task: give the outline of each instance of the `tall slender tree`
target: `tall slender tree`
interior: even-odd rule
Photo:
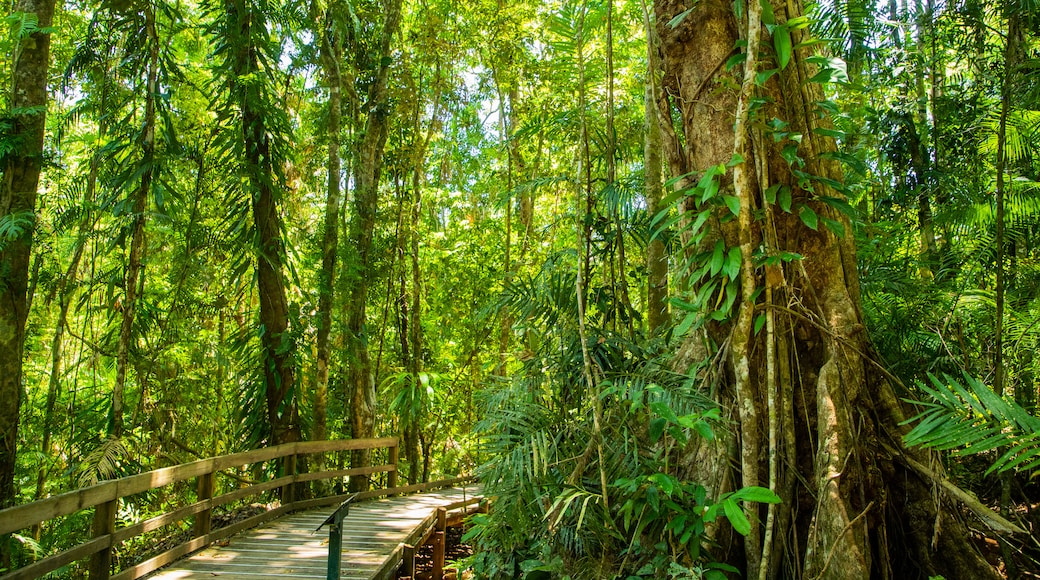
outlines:
[[[124,300],[122,304],[120,329],[118,337],[116,376],[112,396],[112,423],[109,435],[117,439],[124,435],[124,407],[126,380],[131,347],[134,343],[133,326],[143,284],[144,270],[143,257],[147,243],[146,234],[147,210],[156,172],[156,100],[158,89],[159,59],[159,39],[157,30],[155,5],[150,1],[143,4],[143,29],[146,54],[144,70],[145,71],[143,124],[137,140],[140,148],[140,160],[133,174],[140,174],[140,179],[130,196],[131,216],[131,240],[124,284]]]
[[[657,38],[650,13],[644,3],[644,20],[647,48],[647,69],[644,92],[645,102],[644,113],[644,180],[648,214],[655,217],[662,209],[663,188],[662,131],[658,103],[660,99],[660,63]],[[668,322],[668,259],[663,241],[655,237],[647,246],[646,257],[648,275],[646,301],[647,331],[651,336]]]
[[[373,236],[375,230],[383,152],[387,137],[389,112],[388,81],[392,62],[391,43],[400,25],[402,0],[384,0],[384,21],[377,45],[378,60],[365,105],[367,116],[364,130],[355,157],[354,213],[350,226],[350,239],[353,256],[348,268],[348,278],[351,290],[348,308],[348,324],[346,342],[348,365],[348,383],[351,394],[351,427],[354,438],[372,437],[375,431],[376,393],[375,382],[368,346],[366,323],[367,302],[373,261]],[[370,451],[362,450],[354,453],[352,461],[357,468],[370,464]],[[368,476],[358,476],[351,479],[351,490],[367,489]]]
[[[228,99],[227,110],[234,120],[230,127],[239,132],[236,140],[240,147],[243,178],[252,211],[252,238],[256,255],[255,268],[258,287],[261,352],[260,361],[270,441],[275,444],[302,440],[299,409],[294,340],[290,324],[290,315],[283,269],[286,258],[282,219],[279,209],[283,192],[279,163],[284,150],[284,137],[289,131],[284,110],[273,96],[274,68],[279,60],[278,44],[271,39],[265,7],[248,0],[228,0],[223,5],[223,13],[218,25],[222,43],[220,47],[223,58],[219,72],[224,81]]]
[[[0,162],[0,224],[4,233],[0,238],[0,508],[12,505],[17,493],[14,484],[20,407],[23,394],[23,357],[28,309],[29,265],[35,227],[36,202],[41,171],[44,163],[44,139],[47,102],[47,83],[50,59],[51,27],[56,0],[18,0],[14,5],[14,53],[12,57],[12,84],[8,102],[10,107],[4,114],[11,126],[10,133],[0,138],[8,142]]]
[[[317,374],[312,435],[315,440],[325,439],[327,435],[327,406],[331,351],[332,312],[335,295],[336,265],[339,242],[339,224],[341,209],[342,164],[340,153],[340,134],[342,130],[342,89],[343,79],[341,68],[343,56],[342,37],[334,6],[329,6],[321,20],[324,24],[323,30],[319,31],[321,42],[321,63],[329,89],[327,138],[328,142],[327,177],[327,186],[322,245],[322,267],[319,279],[316,368]]]

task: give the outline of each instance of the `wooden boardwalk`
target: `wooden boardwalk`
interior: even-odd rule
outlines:
[[[266,580],[272,577],[326,579],[329,536],[327,527],[315,531],[335,508],[327,507],[297,513],[277,519],[260,528],[246,531],[185,558],[149,577],[154,580],[190,580],[222,578],[229,580]],[[438,508],[459,509],[463,503],[479,497],[479,486],[449,488],[413,495],[353,503],[343,523],[342,580],[364,580],[391,578],[404,557],[408,545],[422,544],[436,525]],[[475,503],[468,508],[475,511]]]

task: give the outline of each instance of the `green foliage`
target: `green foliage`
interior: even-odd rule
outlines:
[[[965,373],[961,382],[945,374],[941,380],[933,375],[928,375],[931,385],[919,384],[918,388],[930,397],[931,401],[911,401],[925,410],[906,422],[915,424],[914,428],[903,438],[908,445],[918,445],[941,450],[954,450],[956,455],[997,454],[997,458],[986,473],[999,473],[1012,470],[1029,472],[1040,467],[1040,419],[1033,416],[1013,401],[997,395],[988,386]]]
[[[0,216],[0,252],[10,243],[23,237],[32,232],[35,224],[35,214],[31,211],[10,213]]]

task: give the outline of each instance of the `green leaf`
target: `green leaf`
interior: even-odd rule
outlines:
[[[821,83],[830,83],[849,84],[849,79],[847,69],[847,65],[841,58],[836,57],[813,56],[806,59],[809,63],[817,65],[820,70],[807,82]]]
[[[753,331],[755,335],[758,335],[761,330],[764,326],[766,322],[766,316],[763,312],[763,314],[759,314],[756,318],[754,322],[754,327]]]
[[[841,140],[846,138],[846,133],[843,131],[833,129],[818,127],[812,131],[818,135],[830,137]]]
[[[781,155],[789,165],[794,165],[801,161],[798,155],[798,144],[792,143],[785,146],[781,151]]]
[[[764,193],[765,200],[769,204],[776,204],[777,194],[782,184],[777,183],[770,186]]]
[[[770,0],[758,0],[761,7],[761,22],[767,25],[772,25],[777,24]]]
[[[667,404],[663,402],[654,402],[649,405],[652,411],[659,416],[665,419],[670,423],[678,423],[678,418],[673,409]]]
[[[730,195],[722,195],[723,199],[726,204],[731,212],[734,216],[738,216],[740,212],[740,200],[738,197]]]
[[[744,63],[746,61],[747,57],[746,53],[742,52],[739,52],[728,59],[725,65],[727,71],[731,71],[737,66]]]
[[[840,221],[824,217],[820,218],[828,229],[840,238],[844,238],[846,231],[844,225]]]
[[[781,502],[780,498],[773,492],[767,488],[756,486],[748,486],[735,491],[731,497],[734,500],[739,500],[763,503],[771,503],[776,504]]]
[[[725,248],[723,240],[718,240],[715,245],[710,262],[710,272],[713,277],[721,271],[724,264],[725,254]]]
[[[730,249],[726,259],[725,264],[723,269],[726,276],[731,280],[736,280],[739,275],[741,266],[742,258],[740,249],[736,247]]]
[[[702,189],[702,195],[700,201],[701,204],[705,203],[709,200],[717,195],[720,185],[719,181],[713,177],[707,180]],[[706,180],[702,179],[702,183]]]
[[[785,25],[781,25],[776,27],[773,31],[774,46],[776,53],[779,66],[782,71],[789,63],[792,55],[792,42],[789,28]]]
[[[798,43],[794,47],[795,50],[812,47],[820,45],[825,45],[828,43],[822,39],[814,38]]]
[[[649,433],[651,442],[655,443],[659,441],[664,432],[668,420],[659,417],[650,420],[649,425]]]
[[[724,513],[736,532],[745,537],[751,531],[751,525],[741,507],[733,499],[728,499],[723,502]]]
[[[696,7],[696,4],[694,6],[682,12],[674,17],[668,22],[668,26],[673,29],[678,27],[683,21]]]
[[[779,205],[784,211],[790,213],[793,201],[792,196],[792,191],[790,187],[784,184],[780,189],[779,194]]]
[[[817,230],[818,226],[818,216],[808,205],[802,205],[799,209],[799,217],[804,224],[811,229]]]
[[[842,214],[850,218],[856,217],[856,210],[845,199],[832,196],[821,196],[817,198],[820,202],[824,203],[833,208]]]
[[[792,30],[797,30],[804,29],[810,26],[811,22],[810,17],[803,15],[788,19],[785,23],[785,26]]]
[[[684,336],[688,330],[692,327],[695,321],[699,318],[699,314],[689,312],[683,319],[673,332],[674,335],[678,337]]]
[[[755,84],[761,86],[765,84],[773,75],[779,72],[779,69],[768,69],[770,70],[761,71],[756,74],[755,79]]]

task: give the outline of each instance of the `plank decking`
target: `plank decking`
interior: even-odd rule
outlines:
[[[263,527],[238,534],[223,545],[215,545],[189,556],[150,576],[150,580],[193,580],[222,578],[226,580],[267,580],[272,577],[326,579],[329,535],[327,527],[314,531],[335,508],[328,507],[293,514],[273,521]],[[428,525],[437,508],[450,506],[479,496],[479,487],[450,488],[408,496],[365,501],[352,505],[343,523],[342,580],[369,580],[385,574],[401,559],[401,544],[414,540],[418,528]]]

